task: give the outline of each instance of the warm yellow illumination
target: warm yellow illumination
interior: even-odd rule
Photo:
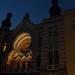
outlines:
[[[13,48],[14,48],[14,50],[19,50],[21,46],[23,47],[25,45],[25,47],[28,47],[30,44],[31,43],[31,37],[29,33],[26,33],[26,32],[22,33],[20,35],[18,35],[13,44]],[[25,44],[23,45],[23,44]]]
[[[8,43],[4,43],[3,52],[5,52],[6,48],[6,44]]]
[[[15,40],[13,43],[13,48],[14,50],[11,51],[10,54],[8,55],[7,63],[11,67],[11,63],[15,63],[16,66],[18,62],[20,67],[19,67],[21,69],[23,67],[23,64],[25,64],[25,68],[27,68],[28,65],[28,62],[32,60],[32,51],[29,49],[30,43],[31,43],[31,37],[30,34],[25,32],[25,33],[20,34]],[[13,65],[14,65],[14,64]]]

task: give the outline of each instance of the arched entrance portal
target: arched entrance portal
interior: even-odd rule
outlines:
[[[13,43],[13,49],[8,55],[6,63],[6,70],[10,71],[8,72],[12,71],[10,72],[15,71],[13,72],[22,71],[20,72],[24,71],[22,72],[27,71],[29,70],[30,63],[32,59],[32,52],[30,48],[29,50],[29,47],[31,43],[31,35],[29,33],[25,32],[24,32],[20,34],[15,38],[15,39]]]

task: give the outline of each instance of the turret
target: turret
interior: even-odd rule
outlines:
[[[51,17],[56,16],[61,14],[61,9],[58,5],[58,0],[52,0],[52,5],[50,9],[49,10],[50,15]]]

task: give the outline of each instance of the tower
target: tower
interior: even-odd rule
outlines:
[[[7,13],[5,20],[2,21],[1,30],[2,36],[1,34],[2,38],[0,40],[0,45],[1,43],[2,47],[0,47],[0,50],[2,50],[4,46],[4,45],[7,41],[8,37],[8,34],[10,30],[11,24],[11,19],[12,15],[9,11],[9,13]]]
[[[51,16],[51,17],[56,16],[61,14],[61,9],[58,5],[58,0],[52,0],[52,5],[50,9],[49,8],[49,12]]]
[[[9,13],[7,13],[5,20],[2,21],[2,24],[0,30],[0,61],[1,59],[0,64],[0,72],[2,70],[1,66],[4,66],[1,64],[5,63],[3,62],[8,52],[8,47],[9,35],[10,29],[9,29],[11,25],[11,19],[12,15],[9,11]]]

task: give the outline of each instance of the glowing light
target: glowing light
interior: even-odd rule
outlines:
[[[25,33],[22,33],[18,36],[17,37],[14,42],[13,45],[14,50],[19,50],[22,45],[23,48],[23,46],[27,47],[26,46],[28,47],[30,45],[31,41],[31,37],[29,33],[23,32]]]
[[[28,67],[28,62],[32,60],[32,51],[29,49],[30,43],[31,43],[31,37],[30,34],[25,32],[19,35],[19,36],[15,39],[15,41],[13,42],[13,49],[8,56],[7,64],[10,65],[11,68],[11,65],[10,64],[13,62],[14,62],[15,64],[19,62],[19,65],[21,69],[24,63],[25,64],[26,68]],[[25,54],[25,51],[27,51]],[[28,51],[27,51],[28,50]]]
[[[6,44],[8,43],[5,43],[3,48],[3,52],[5,52],[6,48]]]

